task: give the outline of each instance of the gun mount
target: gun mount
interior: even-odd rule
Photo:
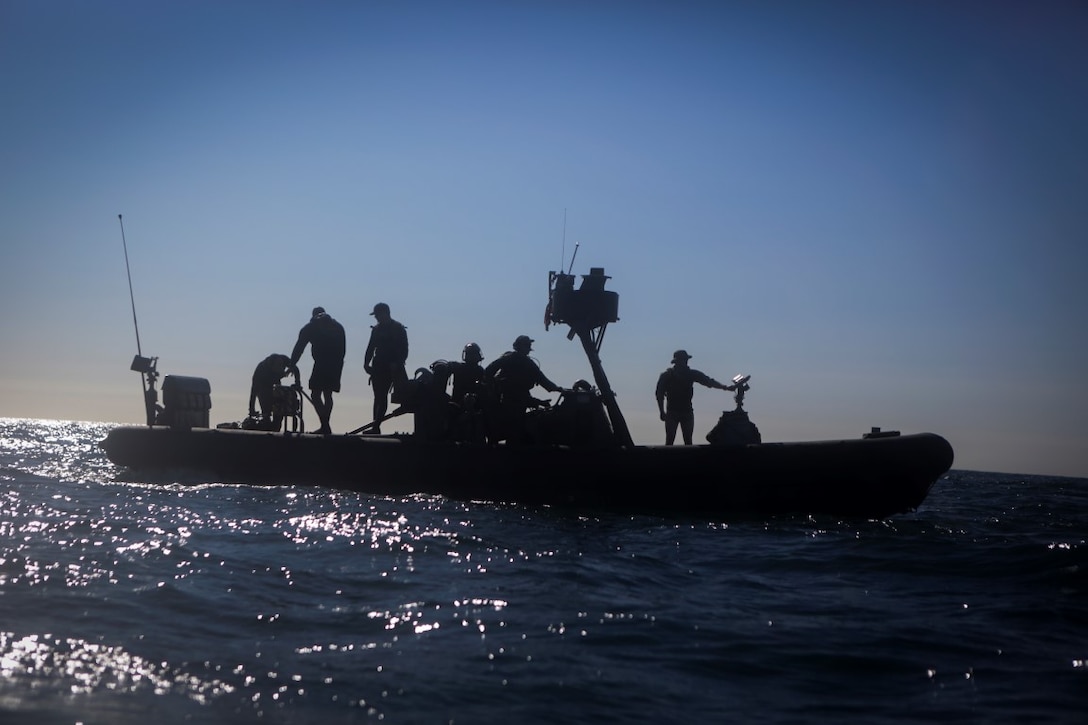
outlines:
[[[735,391],[734,400],[736,404],[736,410],[742,410],[745,394],[751,388],[747,383],[751,376],[741,374],[733,377],[732,381]]]

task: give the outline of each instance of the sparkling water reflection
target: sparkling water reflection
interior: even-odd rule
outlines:
[[[18,638],[10,632],[0,632],[0,676],[38,691],[61,688],[60,693],[89,695],[101,690],[135,693],[146,691],[158,695],[181,693],[200,703],[207,703],[209,698],[234,693],[234,687],[214,678],[203,678],[176,668],[171,669],[164,663],[155,663],[127,652],[122,648],[49,635],[29,635]]]
[[[258,488],[219,484],[187,485],[182,475],[137,481],[109,467],[94,446],[106,425],[0,420],[0,659],[0,720],[59,722],[439,722],[670,721],[715,720],[900,722],[904,720],[1078,722],[1087,683],[1085,541],[1088,482],[955,473],[941,482],[921,512],[885,521],[845,521],[816,517],[708,521],[596,515],[446,501],[428,496],[394,499],[303,487]]]

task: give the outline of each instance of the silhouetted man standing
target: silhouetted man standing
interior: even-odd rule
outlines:
[[[377,323],[373,326],[364,359],[364,369],[370,377],[374,395],[373,408],[373,431],[380,434],[380,422],[386,415],[390,390],[407,380],[405,365],[408,354],[408,342],[406,329],[402,324],[391,318],[389,305],[383,302],[374,305],[371,315],[375,317]]]
[[[320,426],[316,433],[331,434],[330,420],[333,407],[333,392],[340,392],[341,376],[346,350],[346,339],[343,326],[327,314],[321,306],[313,308],[311,320],[301,329],[290,359],[292,365],[297,364],[307,344],[311,346],[313,366],[309,383],[312,403],[319,418]]]
[[[693,398],[693,384],[697,382],[707,387],[725,390],[734,390],[734,386],[726,386],[711,378],[702,372],[688,367],[688,360],[692,357],[684,350],[676,350],[671,361],[673,366],[662,373],[659,377],[656,388],[656,394],[661,420],[665,422],[666,432],[666,445],[674,445],[678,425],[680,427],[685,445],[691,445],[694,427]]]

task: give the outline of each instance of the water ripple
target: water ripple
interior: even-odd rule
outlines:
[[[599,514],[582,517],[546,509],[466,503],[425,496],[398,499],[303,487],[195,486],[175,480],[121,480],[93,446],[106,425],[0,420],[0,644],[0,720],[57,722],[401,722],[587,721],[656,722],[758,718],[767,723],[1033,720],[1074,723],[1081,714],[1088,670],[1085,644],[1088,489],[1085,482],[953,472],[919,512],[881,522],[800,516],[713,520]]]

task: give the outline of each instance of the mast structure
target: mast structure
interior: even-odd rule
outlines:
[[[618,293],[604,290],[604,284],[611,277],[605,276],[603,268],[591,268],[589,275],[582,275],[582,284],[578,289],[574,289],[575,276],[561,271],[549,273],[549,301],[546,316],[546,328],[552,322],[569,325],[568,339],[579,338],[591,367],[595,382],[607,412],[616,441],[622,447],[633,448],[633,440],[601,362],[600,351],[607,325],[618,320]]]

